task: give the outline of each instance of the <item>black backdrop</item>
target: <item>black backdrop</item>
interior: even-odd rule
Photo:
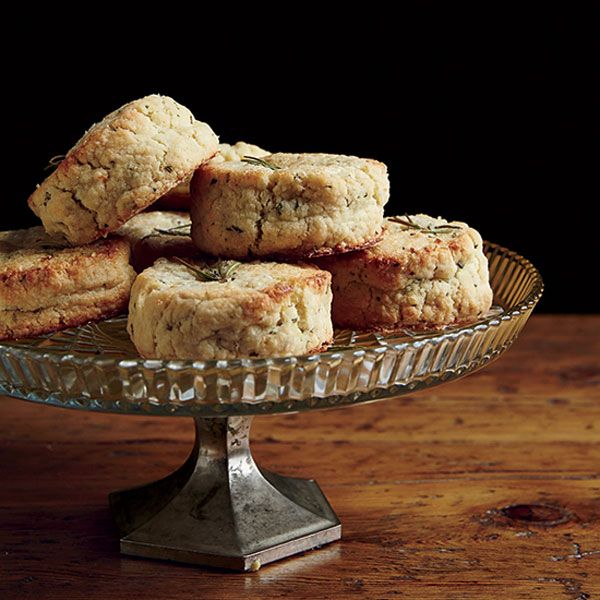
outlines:
[[[599,51],[593,15],[557,13],[474,14],[422,5],[402,9],[403,15],[356,16],[343,22],[314,13],[295,18],[264,10],[260,13],[277,21],[268,27],[252,10],[215,18],[198,11],[168,15],[168,5],[147,24],[105,11],[107,18],[88,18],[79,25],[59,27],[57,18],[37,16],[37,26],[27,25],[18,44],[3,42],[5,90],[5,171],[2,228],[15,228],[36,223],[25,202],[51,156],[64,153],[89,125],[128,100],[153,92],[171,95],[212,126],[224,141],[246,140],[274,150],[335,152],[376,158],[388,163],[393,187],[387,213],[422,212],[465,220],[479,229],[485,237],[524,253],[540,268],[548,286],[540,310],[560,312],[597,311],[600,305],[585,284],[593,281],[599,256],[595,219],[598,200],[597,161],[597,66]]]

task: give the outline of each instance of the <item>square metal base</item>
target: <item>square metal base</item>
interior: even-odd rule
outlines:
[[[164,546],[130,540],[126,538],[121,539],[120,548],[122,554],[142,557],[209,566],[239,571],[255,571],[267,564],[297,554],[317,548],[341,538],[341,525],[336,525],[328,529],[312,534],[245,556],[229,556],[203,553],[195,549],[187,549]]]
[[[178,470],[164,479],[150,484],[110,495],[110,504],[120,535],[121,552],[125,554],[247,571],[255,570],[268,563],[327,544],[341,538],[341,524],[315,481],[284,477],[258,468],[249,452],[248,437],[251,417],[232,417],[225,419],[196,419],[197,437],[194,449],[185,464]]]

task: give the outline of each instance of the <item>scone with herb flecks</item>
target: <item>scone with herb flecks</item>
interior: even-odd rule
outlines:
[[[83,244],[93,241],[110,233],[190,176],[194,169],[212,157],[217,151],[218,138],[207,124],[197,121],[189,110],[166,96],[150,95],[127,104],[110,114],[88,131],[29,198],[29,206],[40,219],[48,233],[62,236],[72,244]]]
[[[211,160],[211,162],[239,161],[247,156],[259,158],[271,153],[255,145],[240,141],[234,144],[220,143],[218,146],[218,152]],[[168,192],[157,201],[156,208],[168,210],[180,210],[189,211],[191,202],[190,197],[190,186],[192,175]]]
[[[110,238],[74,248],[55,241],[46,234],[41,226],[28,229],[0,232],[0,339],[13,339],[23,337],[31,337],[115,315],[126,309],[132,284],[135,274],[129,263],[129,246],[126,240],[119,238]]]
[[[191,222],[189,214],[184,212],[156,211],[142,212],[135,216],[119,229],[117,233],[129,241],[131,248],[131,262],[136,271],[140,272],[154,263],[158,258],[175,256],[186,257],[198,255],[199,251],[192,242],[190,230]]]
[[[383,239],[377,246],[362,251],[319,259],[316,264],[332,273],[333,305],[333,319],[335,326],[362,329],[406,327],[416,329],[436,329],[447,325],[465,323],[478,319],[490,309],[492,302],[492,292],[489,281],[487,259],[483,253],[481,235],[467,224],[421,215],[387,218]]]
[[[321,349],[332,340],[330,274],[315,267],[277,263],[238,263],[234,261],[221,261],[212,264],[184,259],[161,259],[138,276],[133,286],[129,309],[128,332],[139,353],[146,358],[207,360],[246,357],[268,357],[305,354]]]
[[[359,249],[373,245],[381,238],[383,223],[383,208],[389,197],[389,183],[386,166],[378,161],[350,156],[323,154],[295,154],[277,153],[255,159],[247,158],[236,162],[207,163],[196,171],[192,180],[191,193],[192,237],[199,249],[225,258],[275,257],[282,259],[297,259]]]

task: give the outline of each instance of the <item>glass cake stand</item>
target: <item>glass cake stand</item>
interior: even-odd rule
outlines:
[[[33,339],[0,343],[0,393],[35,402],[76,409],[131,414],[194,417],[197,439],[189,458],[177,471],[159,481],[109,495],[111,509],[121,537],[121,551],[126,554],[217,566],[240,570],[254,570],[269,562],[340,539],[341,525],[315,481],[280,476],[257,466],[248,447],[251,416],[338,407],[399,396],[459,378],[484,366],[508,349],[521,331],[544,289],[539,273],[530,262],[508,249],[489,243],[484,247],[490,262],[490,276],[497,306],[479,322],[471,325],[418,334],[402,330],[386,333],[337,332],[333,348],[319,354],[280,358],[203,361],[146,360],[139,357],[126,334],[124,318],[111,319]]]

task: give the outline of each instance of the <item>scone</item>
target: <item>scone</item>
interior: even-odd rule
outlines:
[[[218,145],[218,153],[210,160],[214,162],[237,161],[242,159],[246,156],[256,157],[260,158],[269,154],[269,152],[255,145],[240,141],[234,144],[222,143]],[[190,188],[191,176],[190,176],[160,198],[156,204],[156,208],[168,210],[190,210]]]
[[[151,95],[126,104],[92,127],[68,153],[52,174],[37,188],[28,201],[33,212],[40,217],[47,233],[63,236],[72,244],[84,244],[105,236],[190,176],[194,169],[212,157],[217,151],[218,138],[207,124],[195,120],[191,112],[169,97]]]
[[[140,272],[154,263],[157,258],[162,257],[179,256],[183,257],[197,255],[199,252],[191,240],[190,232],[191,222],[189,214],[183,212],[151,211],[138,214],[117,230],[118,235],[122,236],[129,241],[131,248],[131,263],[136,271]]]
[[[330,311],[331,305],[330,274],[315,267],[273,263],[238,263],[234,261],[222,261],[210,265],[197,261],[160,259],[138,276],[133,286],[129,309],[128,332],[140,355],[147,358],[208,360],[244,357],[269,357],[304,354],[321,349],[331,341],[333,333]]]
[[[452,222],[423,215],[392,217],[386,219],[384,238],[377,246],[358,252],[324,258],[317,261],[318,266],[332,272],[333,304],[332,316],[335,326],[357,329],[389,328],[404,327],[416,329],[434,329],[453,324],[465,323],[480,318],[492,305],[492,292],[489,282],[487,260],[482,250],[482,239],[477,231],[460,222]]]
[[[380,239],[383,225],[383,208],[389,197],[389,183],[386,166],[378,161],[348,156],[321,154],[295,154],[278,153],[255,159],[246,158],[236,162],[209,162],[194,173],[191,189],[192,236],[199,249],[223,257],[239,259],[268,256],[283,259],[297,259],[359,249],[372,245]]]
[[[10,339],[35,336],[118,314],[126,309],[132,284],[135,274],[129,263],[129,246],[126,240],[119,238],[111,238],[75,248],[67,247],[52,240],[40,226],[28,229],[0,232],[0,339]]]

